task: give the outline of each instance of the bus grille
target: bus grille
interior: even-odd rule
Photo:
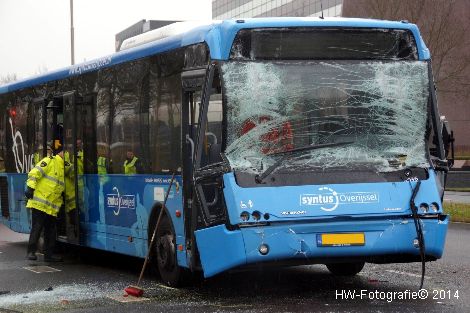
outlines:
[[[3,217],[8,218],[9,218],[9,207],[8,188],[7,177],[0,177],[0,199],[1,213]]]

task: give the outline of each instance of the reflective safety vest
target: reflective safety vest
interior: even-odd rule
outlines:
[[[57,217],[57,215],[63,202],[62,194],[65,188],[64,177],[64,161],[59,155],[44,158],[28,173],[27,186],[33,188],[34,190],[33,198],[28,200],[26,207],[29,208],[33,208],[44,212],[47,214]]]
[[[101,175],[106,174],[107,174],[107,159],[105,157],[101,156],[99,156],[97,162],[97,173]]]
[[[84,173],[83,158],[83,150],[79,150],[77,154],[77,158],[76,163],[73,157],[71,158],[69,153],[68,151],[64,152],[64,157],[65,161],[70,162],[68,163],[76,164],[77,168],[77,173],[78,175],[82,175]]]
[[[134,157],[129,163],[127,159],[126,159],[124,163],[124,174],[129,175],[133,174],[137,174],[137,172],[135,164],[137,162],[138,158],[136,157]]]
[[[38,151],[34,153],[33,158],[33,166],[37,165],[43,158],[42,155],[42,151]],[[48,156],[52,155],[51,154],[48,149],[47,157]]]
[[[76,160],[77,167],[77,171],[78,175],[83,175],[84,173],[83,155],[83,150],[79,150],[77,154],[77,162]]]

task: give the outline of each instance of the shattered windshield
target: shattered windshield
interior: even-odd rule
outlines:
[[[331,61],[247,62],[231,61],[222,65],[222,70],[227,101],[227,147],[225,153],[232,167],[237,170],[260,174],[273,164],[283,170],[300,170],[305,171],[362,169],[380,172],[390,172],[405,167],[428,167],[425,140],[427,114],[428,86],[427,63],[418,61],[395,62],[391,61]]]

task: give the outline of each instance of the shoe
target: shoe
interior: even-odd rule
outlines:
[[[45,256],[44,259],[45,262],[63,262],[63,258],[61,256],[53,255],[51,256]]]
[[[33,252],[28,252],[26,258],[29,260],[33,260],[33,261],[37,260],[37,257],[35,253]]]

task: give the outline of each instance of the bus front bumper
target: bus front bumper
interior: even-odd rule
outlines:
[[[383,263],[419,261],[419,249],[416,244],[417,236],[413,218],[390,218],[388,219],[333,222],[317,222],[244,227],[233,231],[228,230],[224,224],[196,231],[197,242],[205,277],[210,277],[226,270],[240,266],[249,264],[269,262],[277,262],[282,263],[293,262],[297,264],[339,262],[346,260],[358,260]],[[425,241],[425,251],[427,259],[437,259],[442,257],[448,223],[448,216],[442,216],[438,219],[421,219]],[[324,234],[363,234],[364,242],[356,245],[341,244],[326,246],[319,239]]]

